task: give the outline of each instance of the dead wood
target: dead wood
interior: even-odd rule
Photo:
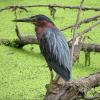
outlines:
[[[9,6],[2,8],[0,8],[0,13],[2,11],[11,9],[11,10],[15,9],[19,9],[23,10],[27,12],[27,9],[25,8],[31,8],[34,7],[32,8],[37,7],[42,7],[53,8],[57,8],[70,9],[80,9],[80,7],[78,6],[67,6],[55,5],[57,4],[52,5],[48,4],[50,5],[46,4],[42,5],[40,4],[36,4],[38,5],[23,5],[19,6],[21,5]],[[84,11],[91,10],[96,11],[100,11],[100,8],[98,7],[82,7],[83,12]]]
[[[79,98],[77,97],[84,98],[85,94],[90,90],[92,90],[90,89],[96,87],[100,86],[100,72],[93,74],[88,76],[84,78],[82,78],[75,80],[71,80],[62,85],[60,84],[53,84],[50,90],[50,91],[47,92],[45,96],[44,100],[80,100],[76,98]]]
[[[0,44],[3,45],[15,47],[20,48],[24,47],[25,45],[34,44],[38,44],[37,38],[32,35],[28,35],[30,36],[22,36],[21,39],[17,39],[19,38],[12,40],[4,39],[0,39]],[[81,49],[82,51],[95,52],[100,52],[100,44],[92,43],[84,43],[80,44],[82,45]],[[71,44],[69,41],[69,45],[71,48]]]

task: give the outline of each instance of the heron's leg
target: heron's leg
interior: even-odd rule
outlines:
[[[49,66],[50,74],[50,85],[53,81],[53,78],[54,76],[52,68]]]
[[[52,68],[48,66],[50,71],[50,82],[47,87],[47,91],[50,91],[52,86],[53,78],[53,73]]]
[[[51,68],[50,73],[51,76],[50,83],[54,82],[53,81],[53,76],[54,78],[53,70]]]

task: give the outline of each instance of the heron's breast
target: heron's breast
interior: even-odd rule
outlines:
[[[40,41],[44,33],[44,28],[40,27],[37,27],[35,28],[36,34],[38,41]]]

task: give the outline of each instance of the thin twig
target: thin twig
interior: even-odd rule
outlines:
[[[97,22],[89,27],[78,33],[76,34],[80,34],[74,38],[76,38],[83,35],[88,32],[95,28],[96,26],[100,24],[100,21]],[[73,38],[68,41],[70,42],[74,39]]]
[[[15,24],[16,28],[15,29],[17,37],[21,40],[21,36],[20,32],[18,28],[18,26],[19,25]]]
[[[98,25],[100,25],[100,21],[97,22],[84,30],[81,32],[76,34],[79,34],[81,36],[86,33],[90,31],[95,27]]]
[[[43,4],[45,5],[38,4],[40,5],[23,5],[19,6],[19,5],[14,6],[10,6],[6,7],[0,9],[0,12],[6,10],[12,9],[16,7],[16,8],[23,9],[27,11],[26,7],[27,8],[36,7],[48,7],[61,8],[66,9],[64,8],[69,9],[80,9],[80,6],[64,6],[53,4],[54,5]],[[89,10],[100,11],[100,8],[98,7],[94,8],[96,7],[82,7],[83,12],[84,11]]]
[[[17,37],[21,40],[21,36],[18,26],[16,21],[15,25],[15,29]],[[15,21],[17,18],[17,13],[16,9],[17,11],[16,7],[14,10]]]
[[[2,9],[1,7],[0,12],[7,10],[12,10],[13,11],[18,9],[22,10],[26,12],[27,12],[29,11],[25,8],[27,7],[21,6],[8,6],[3,8]]]
[[[98,15],[88,18],[85,19],[80,21],[78,24],[79,27],[81,24],[87,23],[98,20],[100,17],[100,15]],[[71,24],[73,25],[66,26],[66,27],[61,29],[61,31],[62,31],[66,30],[75,26],[75,24]]]
[[[70,64],[73,64],[73,59],[74,47],[74,43],[76,39],[77,38],[75,38],[77,34],[76,35],[77,32],[76,31],[78,27],[78,25],[80,18],[80,14],[84,0],[82,0],[80,4],[80,9],[78,10],[76,22],[73,28],[73,38],[72,42],[71,55],[71,59],[72,63]]]

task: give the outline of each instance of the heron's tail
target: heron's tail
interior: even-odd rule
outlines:
[[[66,68],[63,66],[59,66],[55,65],[57,66],[53,66],[53,68],[57,74],[59,74],[63,79],[67,81],[70,80],[71,76],[70,77],[70,72],[67,68],[66,66]]]
[[[67,81],[70,80],[71,76],[70,75],[70,71],[66,68],[63,67],[61,71],[61,77],[65,80]]]

